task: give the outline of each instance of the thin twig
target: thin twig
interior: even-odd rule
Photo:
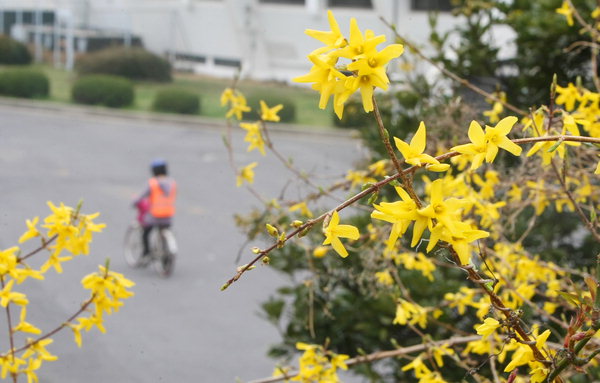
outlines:
[[[380,17],[383,23],[389,28],[390,28],[397,38],[401,40],[403,44],[407,45],[410,49],[415,54],[432,65],[446,76],[454,81],[487,98],[495,102],[501,103],[503,106],[512,111],[523,116],[527,114],[527,112],[499,98],[495,95],[484,90],[452,72],[437,62],[427,56],[416,46],[400,35],[395,27],[384,18]]]
[[[383,359],[400,356],[423,351],[432,346],[436,347],[446,344],[450,347],[454,345],[467,343],[481,339],[481,336],[467,336],[463,337],[455,337],[440,341],[431,342],[431,344],[420,344],[387,351],[381,351],[370,354],[349,359],[344,363],[348,366],[351,366],[364,363],[368,363]],[[299,371],[291,371],[282,376],[260,379],[251,381],[247,383],[272,383],[287,380],[298,375]]]
[[[230,279],[220,288],[224,290],[239,279],[243,274],[257,262],[272,251],[283,245],[289,240],[302,232],[310,230],[314,225],[324,220],[330,214],[334,211],[340,211],[378,190],[391,182],[400,178],[405,174],[415,172],[421,166],[413,166],[404,170],[400,173],[395,174],[376,183],[372,186],[362,191],[331,210],[314,219],[308,221],[290,233],[283,239],[272,245],[266,249],[260,251],[254,259],[243,267]],[[521,145],[539,142],[552,141],[557,141],[584,142],[596,144],[600,144],[600,138],[580,136],[560,135],[552,136],[523,138],[511,140],[516,144]],[[451,151],[434,158],[441,162],[461,154],[455,151]]]
[[[406,176],[402,169],[401,165],[396,156],[393,147],[392,147],[389,139],[389,135],[383,123],[379,109],[374,94],[372,100],[374,108],[374,114],[377,124],[380,136],[383,142],[387,152],[389,156],[393,163],[396,170],[400,176],[401,181],[404,187],[411,197],[415,202],[418,208],[422,207],[421,201],[414,191],[410,178]]]
[[[88,300],[83,303],[80,309],[66,320],[66,321],[49,332],[39,337],[14,351],[16,353],[23,351],[48,338],[54,335],[70,324],[74,320],[83,312],[88,308],[90,304],[94,301],[96,294],[93,294]],[[6,356],[6,354],[2,354],[0,357],[1,358]]]
[[[5,307],[5,311],[7,319],[8,332],[9,338],[10,350],[7,356],[10,355],[12,363],[16,362],[15,361],[15,355],[16,351],[14,347],[14,334],[13,330],[11,314],[10,309],[10,300]],[[0,277],[0,283],[3,290],[6,286],[4,276]],[[17,374],[11,372],[11,375],[13,382],[17,382]]]
[[[57,239],[58,235],[56,234],[48,239],[45,239],[44,237],[42,246],[41,246],[27,254],[23,256],[18,258],[18,262],[21,263],[30,257],[38,253],[43,250],[48,248],[49,245]]]

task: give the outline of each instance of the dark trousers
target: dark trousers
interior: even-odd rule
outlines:
[[[170,225],[166,224],[161,224],[157,225],[153,225],[145,226],[143,229],[142,235],[143,251],[143,255],[148,255],[150,252],[149,240],[150,234],[153,228],[157,227],[157,228],[161,229],[170,227]]]

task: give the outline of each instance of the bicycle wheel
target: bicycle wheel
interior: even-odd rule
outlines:
[[[130,267],[140,267],[142,264],[142,252],[143,248],[142,239],[142,229],[140,225],[136,223],[130,225],[127,229],[125,236],[124,245],[124,256],[127,263]]]
[[[175,258],[177,250],[175,239],[171,231],[167,229],[158,229],[157,257],[155,260],[154,265],[157,272],[163,277],[169,277],[172,273],[174,268]]]

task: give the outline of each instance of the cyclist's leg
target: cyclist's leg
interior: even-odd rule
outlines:
[[[142,234],[142,238],[143,250],[142,255],[144,256],[148,256],[150,252],[149,239],[150,233],[153,229],[153,225],[148,225],[143,227]]]

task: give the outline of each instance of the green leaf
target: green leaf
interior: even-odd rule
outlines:
[[[285,302],[283,300],[270,298],[271,299],[263,303],[261,307],[266,316],[269,321],[275,324],[279,322],[285,306]]]
[[[370,197],[367,202],[368,205],[372,205],[373,204],[377,201],[379,193],[378,192],[374,192]]]
[[[549,153],[554,152],[562,143],[563,141],[560,140],[558,141],[551,147],[546,151]]]
[[[581,302],[578,296],[575,294],[559,291],[556,292],[564,299],[568,302],[576,306],[580,306],[581,304]]]

